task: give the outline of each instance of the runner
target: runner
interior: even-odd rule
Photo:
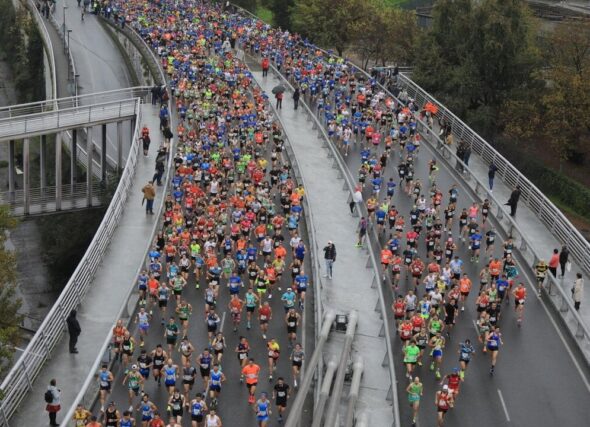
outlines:
[[[475,350],[471,344],[471,340],[467,339],[459,345],[459,352],[458,350],[459,356],[460,370],[459,375],[462,381],[464,380],[465,372],[469,363],[471,359],[475,353]]]
[[[133,401],[134,397],[139,396],[140,388],[143,390],[144,381],[142,376],[138,371],[138,366],[134,364],[131,368],[125,375],[122,384],[125,385],[127,384],[128,389],[129,411],[132,412],[133,410]]]
[[[104,412],[105,407],[104,407],[107,395],[111,392],[112,384],[114,377],[112,373],[108,370],[108,366],[105,364],[103,364],[100,371],[98,375],[99,382],[100,398],[101,408],[101,412]]]
[[[284,382],[284,378],[279,377],[273,389],[273,393],[272,397],[275,399],[275,403],[277,407],[278,418],[278,422],[281,423],[283,422],[283,414],[285,411],[287,406],[287,402],[291,395],[290,386]]]
[[[146,393],[144,393],[139,404],[137,405],[136,410],[140,413],[141,417],[141,423],[142,427],[148,427],[148,423],[153,419],[154,413],[157,409],[156,405],[152,403],[149,399],[149,395]]]
[[[524,306],[526,298],[526,289],[521,281],[517,286],[512,292],[514,296],[515,306],[515,311],[517,315],[517,324],[519,328],[522,324],[524,313]]]
[[[437,410],[437,426],[442,427],[444,423],[444,419],[447,412],[450,408],[452,403],[452,398],[449,394],[448,386],[444,385],[441,390],[436,392],[435,403]]]
[[[244,376],[246,380],[246,385],[248,389],[249,394],[248,403],[252,405],[255,401],[255,396],[256,387],[258,383],[258,378],[260,371],[260,366],[254,363],[254,358],[249,358],[247,365],[242,368],[242,376]]]
[[[409,403],[412,408],[412,425],[415,427],[417,422],[420,403],[420,400],[423,394],[423,385],[420,381],[419,377],[416,376],[408,385],[406,388],[406,392],[408,393],[408,399]]]
[[[272,381],[273,377],[273,373],[276,369],[278,360],[280,353],[280,347],[278,343],[275,338],[272,338],[267,344],[268,357],[269,375],[269,381]]]
[[[191,415],[191,427],[203,427],[204,423],[204,415],[208,410],[206,403],[203,399],[203,395],[201,393],[197,393],[194,399],[191,401],[189,406]]]
[[[226,381],[225,375],[221,372],[219,364],[213,364],[213,368],[210,373],[209,389],[209,393],[211,400],[211,409],[216,409],[218,405],[218,398],[221,392],[221,388],[222,382]]]
[[[490,375],[493,375],[495,372],[495,368],[500,346],[503,342],[501,338],[500,330],[496,326],[492,326],[486,337],[486,345],[487,349],[490,354],[491,360]]]
[[[417,347],[416,342],[413,338],[402,350],[404,354],[404,363],[406,366],[406,377],[412,382],[412,375],[414,368],[418,361],[418,358],[420,354],[420,350],[418,346]]]
[[[259,427],[266,427],[272,413],[270,407],[270,402],[267,398],[267,395],[264,391],[254,406],[254,411],[256,414]]]

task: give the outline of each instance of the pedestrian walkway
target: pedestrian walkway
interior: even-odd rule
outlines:
[[[63,40],[51,21],[42,15],[42,18],[52,43],[56,70],[57,98],[63,98],[71,96],[72,94],[69,90],[68,81],[70,72],[69,71],[68,58],[63,48]]]
[[[156,149],[161,141],[159,126],[158,109],[150,105],[142,105],[142,121],[151,129],[152,149],[149,155],[145,156],[140,152],[132,185],[117,229],[107,249],[101,266],[96,274],[91,288],[78,310],[78,318],[82,331],[77,346],[79,354],[70,354],[68,350],[68,336],[66,332],[54,350],[52,356],[33,384],[32,390],[21,403],[19,410],[10,420],[10,426],[45,426],[48,421],[43,395],[50,380],[55,377],[62,392],[62,407],[65,411],[73,402],[89,372],[93,369],[93,365],[104,342],[104,338],[108,335],[130,290],[135,284],[138,266],[142,266],[159,215],[146,215],[142,206],[142,188],[153,177]],[[159,212],[163,201],[162,194],[156,194],[155,213]]]
[[[363,357],[366,368],[362,379],[357,409],[370,411],[372,426],[389,426],[392,421],[392,409],[386,398],[389,389],[390,379],[388,368],[381,365],[386,353],[385,341],[379,334],[382,322],[378,314],[374,309],[378,301],[377,289],[372,289],[373,271],[366,268],[366,254],[363,249],[355,248],[358,220],[350,215],[348,205],[348,192],[342,191],[342,182],[338,177],[338,170],[331,167],[332,161],[321,147],[321,142],[302,108],[296,111],[290,99],[285,99],[282,108],[278,113],[297,159],[306,187],[306,194],[314,215],[317,244],[320,250],[332,239],[336,247],[337,257],[332,280],[322,279],[322,302],[325,309],[333,309],[338,313],[346,313],[356,309],[360,315],[351,355],[353,360],[357,355]],[[324,357],[326,361],[333,357],[339,360],[344,339],[344,335],[330,334]],[[253,71],[254,78],[269,95],[274,87],[280,83],[275,77],[262,77],[262,71]]]

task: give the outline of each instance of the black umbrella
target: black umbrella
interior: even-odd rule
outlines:
[[[281,85],[277,85],[272,89],[272,93],[275,94],[282,93],[286,91],[286,90],[285,86]]]

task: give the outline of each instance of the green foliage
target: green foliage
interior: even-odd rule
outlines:
[[[231,3],[233,3],[253,13],[256,12],[257,1],[255,0],[235,0]]]
[[[43,73],[44,68],[43,59],[43,45],[41,37],[34,23],[24,7],[16,10],[11,0],[0,0],[0,29],[0,49],[8,59],[8,63],[15,79],[15,86],[17,90],[19,102],[24,103],[45,99],[45,85]]]
[[[527,6],[518,0],[483,0],[479,3],[472,0],[439,0],[433,10],[433,27],[418,40],[415,68],[413,78],[428,91],[433,93],[457,114],[475,125],[486,136],[497,130],[497,117],[505,102],[524,90],[537,88],[540,84],[533,73],[541,61],[534,39],[536,31]]]
[[[3,378],[9,370],[14,352],[14,347],[18,345],[21,338],[21,331],[19,326],[22,321],[22,316],[18,312],[21,306],[21,301],[16,295],[16,282],[17,278],[15,254],[5,249],[6,235],[7,231],[14,228],[17,222],[10,214],[7,206],[0,206],[0,270],[2,273],[0,276],[0,301],[2,301],[2,308],[0,311],[0,378]]]
[[[511,162],[545,194],[560,205],[566,206],[570,210],[583,217],[590,221],[590,189],[582,185],[570,178],[549,168],[538,161],[533,153],[525,152],[510,140],[500,139],[497,144],[497,147],[506,157]]]
[[[291,11],[295,3],[295,0],[269,0],[269,7],[272,12],[272,16],[274,25],[279,27],[282,29],[291,29]]]
[[[587,141],[590,128],[590,49],[590,24],[586,22],[567,22],[559,25],[546,39],[544,57],[548,69],[538,72],[548,82],[543,90],[527,98],[523,97],[509,103],[504,119],[508,122],[507,130],[510,135],[516,137],[542,139],[550,142],[553,151],[561,161],[567,160]]]
[[[106,210],[102,208],[69,213],[58,215],[51,215],[38,218],[38,224],[41,236],[41,243],[43,250],[43,255],[49,270],[50,287],[57,290],[62,288],[70,278],[76,267],[82,258],[96,231]]]
[[[328,48],[334,48],[340,56],[355,40],[355,28],[363,27],[363,23],[371,22],[371,8],[367,6],[367,0],[295,0],[292,17],[294,30],[311,39],[315,44]]]
[[[402,64],[408,64],[412,62],[415,41],[418,34],[418,29],[415,15],[413,11],[406,11],[388,6],[384,3],[376,1],[371,1],[366,3],[365,7],[367,15],[364,21],[359,21],[352,23],[351,30],[355,37],[353,44],[353,50],[361,59],[363,66],[366,70],[370,59],[381,65],[386,65],[391,62]]]

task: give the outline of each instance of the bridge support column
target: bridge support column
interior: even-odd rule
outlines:
[[[46,187],[47,181],[46,163],[47,153],[47,138],[46,134],[41,136],[40,149],[39,153],[40,155],[39,159],[40,161],[40,186],[42,198],[45,194]]]
[[[117,172],[120,174],[124,168],[123,163],[123,131],[122,127],[123,123],[121,122],[117,122]]]
[[[8,161],[9,165],[8,172],[8,186],[10,198],[11,202],[14,201],[15,195],[15,187],[16,181],[15,183],[16,178],[15,173],[15,141],[10,139],[9,144],[9,150]]]
[[[108,166],[107,161],[107,125],[103,123],[102,127],[101,138],[101,180],[103,183],[106,182],[107,166]]]
[[[87,207],[92,207],[92,195],[93,161],[93,154],[92,131],[92,127],[87,127],[87,139],[86,143],[87,159],[87,172],[86,181],[87,203]]]
[[[56,187],[55,196],[55,203],[56,211],[60,211],[62,208],[62,133],[58,132],[55,136],[55,189]]]
[[[74,186],[76,182],[77,176],[77,137],[78,133],[76,128],[72,130],[71,146],[70,150],[71,154],[70,173],[70,177],[71,191],[73,195],[74,190]]]
[[[24,202],[24,214],[28,216],[30,209],[30,169],[29,165],[30,159],[30,141],[28,137],[23,140],[23,180]]]

